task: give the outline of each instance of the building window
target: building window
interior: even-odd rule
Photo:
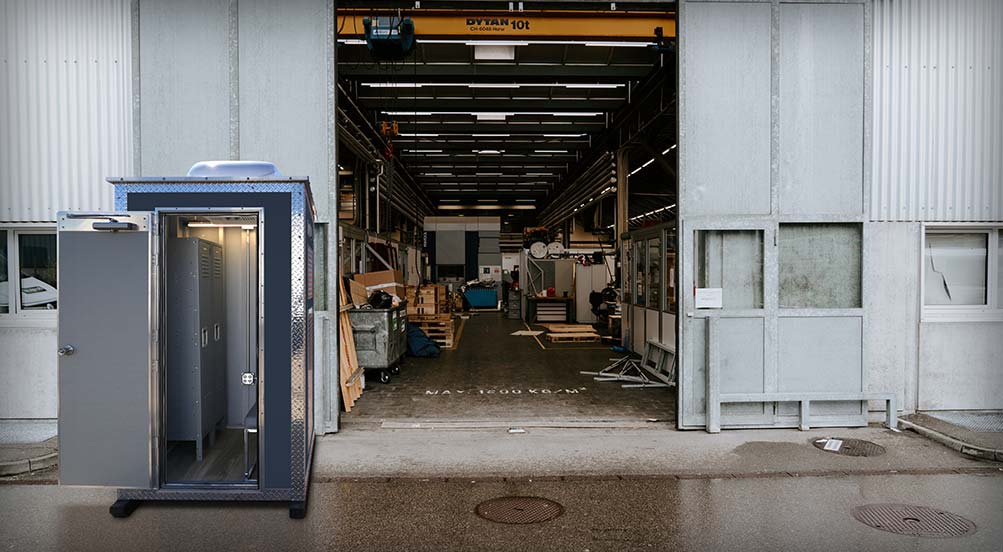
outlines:
[[[927,233],[924,255],[926,285],[924,299],[925,305],[987,305],[988,233]]]
[[[655,310],[661,310],[661,297],[660,293],[662,289],[661,282],[661,238],[653,238],[647,240],[648,254],[648,268],[647,272],[648,282],[647,288],[648,292],[648,296],[647,307]]]
[[[779,258],[779,307],[784,308],[861,308],[861,296],[862,227],[858,224],[797,224],[780,224],[778,232]]]
[[[5,229],[0,231],[0,314],[7,315],[29,314],[38,311],[54,311],[58,304],[56,258],[57,260],[57,241],[55,232],[43,232],[32,230]]]
[[[634,250],[634,279],[635,283],[634,294],[634,304],[641,307],[646,306],[646,296],[645,292],[646,278],[646,258],[645,244],[644,240],[639,240],[634,243],[633,252]]]
[[[994,319],[1003,318],[1003,227],[976,227],[954,228],[928,225],[924,233],[923,252],[923,295],[924,315],[945,316],[988,316]]]
[[[760,309],[764,307],[763,298],[763,253],[764,235],[762,230],[698,230],[694,236],[694,283],[696,288],[720,288],[721,298],[720,308],[731,309]]]

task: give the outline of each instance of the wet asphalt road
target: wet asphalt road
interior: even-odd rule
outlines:
[[[111,519],[106,509],[115,498],[112,491],[42,485],[0,485],[0,550],[179,550],[187,552],[233,550],[375,550],[379,551],[506,550],[530,551],[713,550],[828,550],[921,551],[931,550],[1003,551],[1003,474],[931,474],[927,475],[861,475],[805,477],[753,477],[712,479],[642,478],[582,478],[545,480],[389,479],[313,483],[306,520],[290,520],[283,504],[187,504],[145,503],[128,519]],[[894,535],[865,526],[851,517],[851,508],[862,504],[895,502],[930,506],[962,515],[977,524],[977,532],[963,538],[931,539]],[[482,520],[473,511],[482,500],[507,495],[543,496],[563,504],[565,514],[551,521],[532,525],[504,525]]]

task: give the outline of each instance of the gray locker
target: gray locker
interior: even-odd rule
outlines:
[[[203,459],[203,443],[207,438],[211,447],[214,442],[216,429],[222,429],[225,423],[226,407],[225,287],[223,269],[223,251],[220,245],[198,238],[172,238],[167,241],[165,262],[167,275],[165,292],[167,324],[165,359],[167,367],[166,412],[167,441],[195,441],[197,461]]]

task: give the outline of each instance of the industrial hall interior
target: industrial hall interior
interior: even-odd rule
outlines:
[[[676,116],[675,16],[669,9],[617,12],[534,12],[532,22],[516,13],[463,15],[449,10],[378,10],[341,3],[338,13],[338,218],[342,228],[340,268],[344,283],[340,384],[344,426],[364,428],[517,426],[595,426],[675,424]],[[525,26],[534,31],[509,40],[505,34]],[[627,329],[636,315],[640,331]]]

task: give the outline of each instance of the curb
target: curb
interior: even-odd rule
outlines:
[[[54,466],[58,464],[58,452],[53,452],[33,458],[4,462],[0,462],[0,477],[20,475],[36,471]]]
[[[900,418],[898,423],[902,426],[930,439],[946,446],[966,455],[982,460],[999,461],[1003,462],[1003,450],[993,449],[973,445],[959,440],[937,431],[913,423]]]

